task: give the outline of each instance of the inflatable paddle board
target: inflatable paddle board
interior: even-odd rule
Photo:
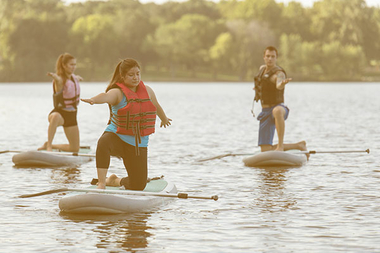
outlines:
[[[40,166],[45,167],[68,166],[74,166],[82,164],[90,161],[94,159],[96,155],[85,154],[89,152],[90,148],[86,147],[80,149],[79,153],[63,152],[58,152],[36,151],[26,151],[15,154],[12,158],[13,163],[17,166],[30,166],[35,167]]]
[[[172,183],[162,178],[157,180],[150,180],[143,191],[138,191],[126,190],[122,187],[111,187],[107,186],[105,190],[110,190],[115,193],[71,192],[62,198],[59,202],[59,207],[62,212],[69,213],[104,214],[116,214],[136,212],[144,212],[163,204],[174,198],[168,198],[149,195],[149,193],[167,194],[170,193],[177,194],[177,187]],[[95,189],[97,186],[92,186],[88,189]],[[142,194],[140,195],[131,195],[135,193]],[[128,196],[128,192],[132,194]],[[121,192],[118,195],[117,192]]]
[[[261,152],[252,156],[243,159],[245,166],[252,167],[264,167],[295,166],[301,166],[307,162],[307,155],[300,153],[276,151],[268,151],[266,152]]]

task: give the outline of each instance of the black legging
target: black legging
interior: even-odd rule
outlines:
[[[110,156],[117,156],[122,158],[123,162],[128,174],[128,177],[122,178],[121,183],[126,189],[137,190],[143,190],[146,186],[148,170],[147,165],[147,147],[139,147],[140,151],[140,155],[136,155],[135,147],[121,140],[115,133],[109,132],[104,132],[98,141],[96,153],[96,164],[97,168],[109,168],[110,160]]]

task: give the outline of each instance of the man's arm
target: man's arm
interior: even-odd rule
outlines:
[[[276,74],[277,78],[276,76],[276,85],[277,89],[282,90],[284,89],[286,84],[293,79],[291,78],[286,78],[285,73],[281,71],[278,71]]]

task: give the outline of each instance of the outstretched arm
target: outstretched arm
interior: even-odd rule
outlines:
[[[171,125],[171,122],[169,121],[173,121],[171,119],[167,117],[164,111],[158,102],[154,92],[149,86],[146,86],[149,96],[152,102],[155,106],[157,109],[157,114],[161,121],[160,127],[164,126],[166,129],[166,127]]]
[[[47,75],[48,76],[52,77],[54,81],[54,88],[55,92],[60,92],[63,88],[63,81],[61,77],[55,73],[51,72],[48,72]]]
[[[77,75],[74,76],[80,81],[83,81],[84,80],[81,76]]]
[[[292,78],[286,78],[285,73],[281,71],[278,71],[276,75],[277,75],[276,85],[277,89],[281,90],[285,88],[285,86],[288,82],[292,80]]]
[[[100,104],[107,103],[111,105],[115,105],[119,103],[122,99],[122,94],[121,90],[117,89],[112,89],[105,93],[101,93],[89,99],[81,99],[81,101],[91,104],[91,105],[96,104]]]

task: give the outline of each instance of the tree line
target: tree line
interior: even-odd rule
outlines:
[[[128,57],[134,58],[142,64],[143,80],[164,81],[252,81],[259,67],[263,62],[263,49],[270,44],[279,48],[279,64],[297,81],[351,81],[380,79],[380,8],[367,6],[365,0],[322,0],[315,2],[312,7],[304,7],[296,1],[287,4],[277,3],[273,0],[222,0],[218,2],[202,0],[189,0],[185,2],[167,2],[163,4],[148,3],[143,4],[136,0],[124,0],[90,1],[66,5],[60,0],[0,0],[0,82],[22,82],[47,81],[46,72],[54,70],[55,61],[60,53],[69,52],[77,58],[78,64],[77,72],[88,81],[105,81],[109,79],[118,61]]]

